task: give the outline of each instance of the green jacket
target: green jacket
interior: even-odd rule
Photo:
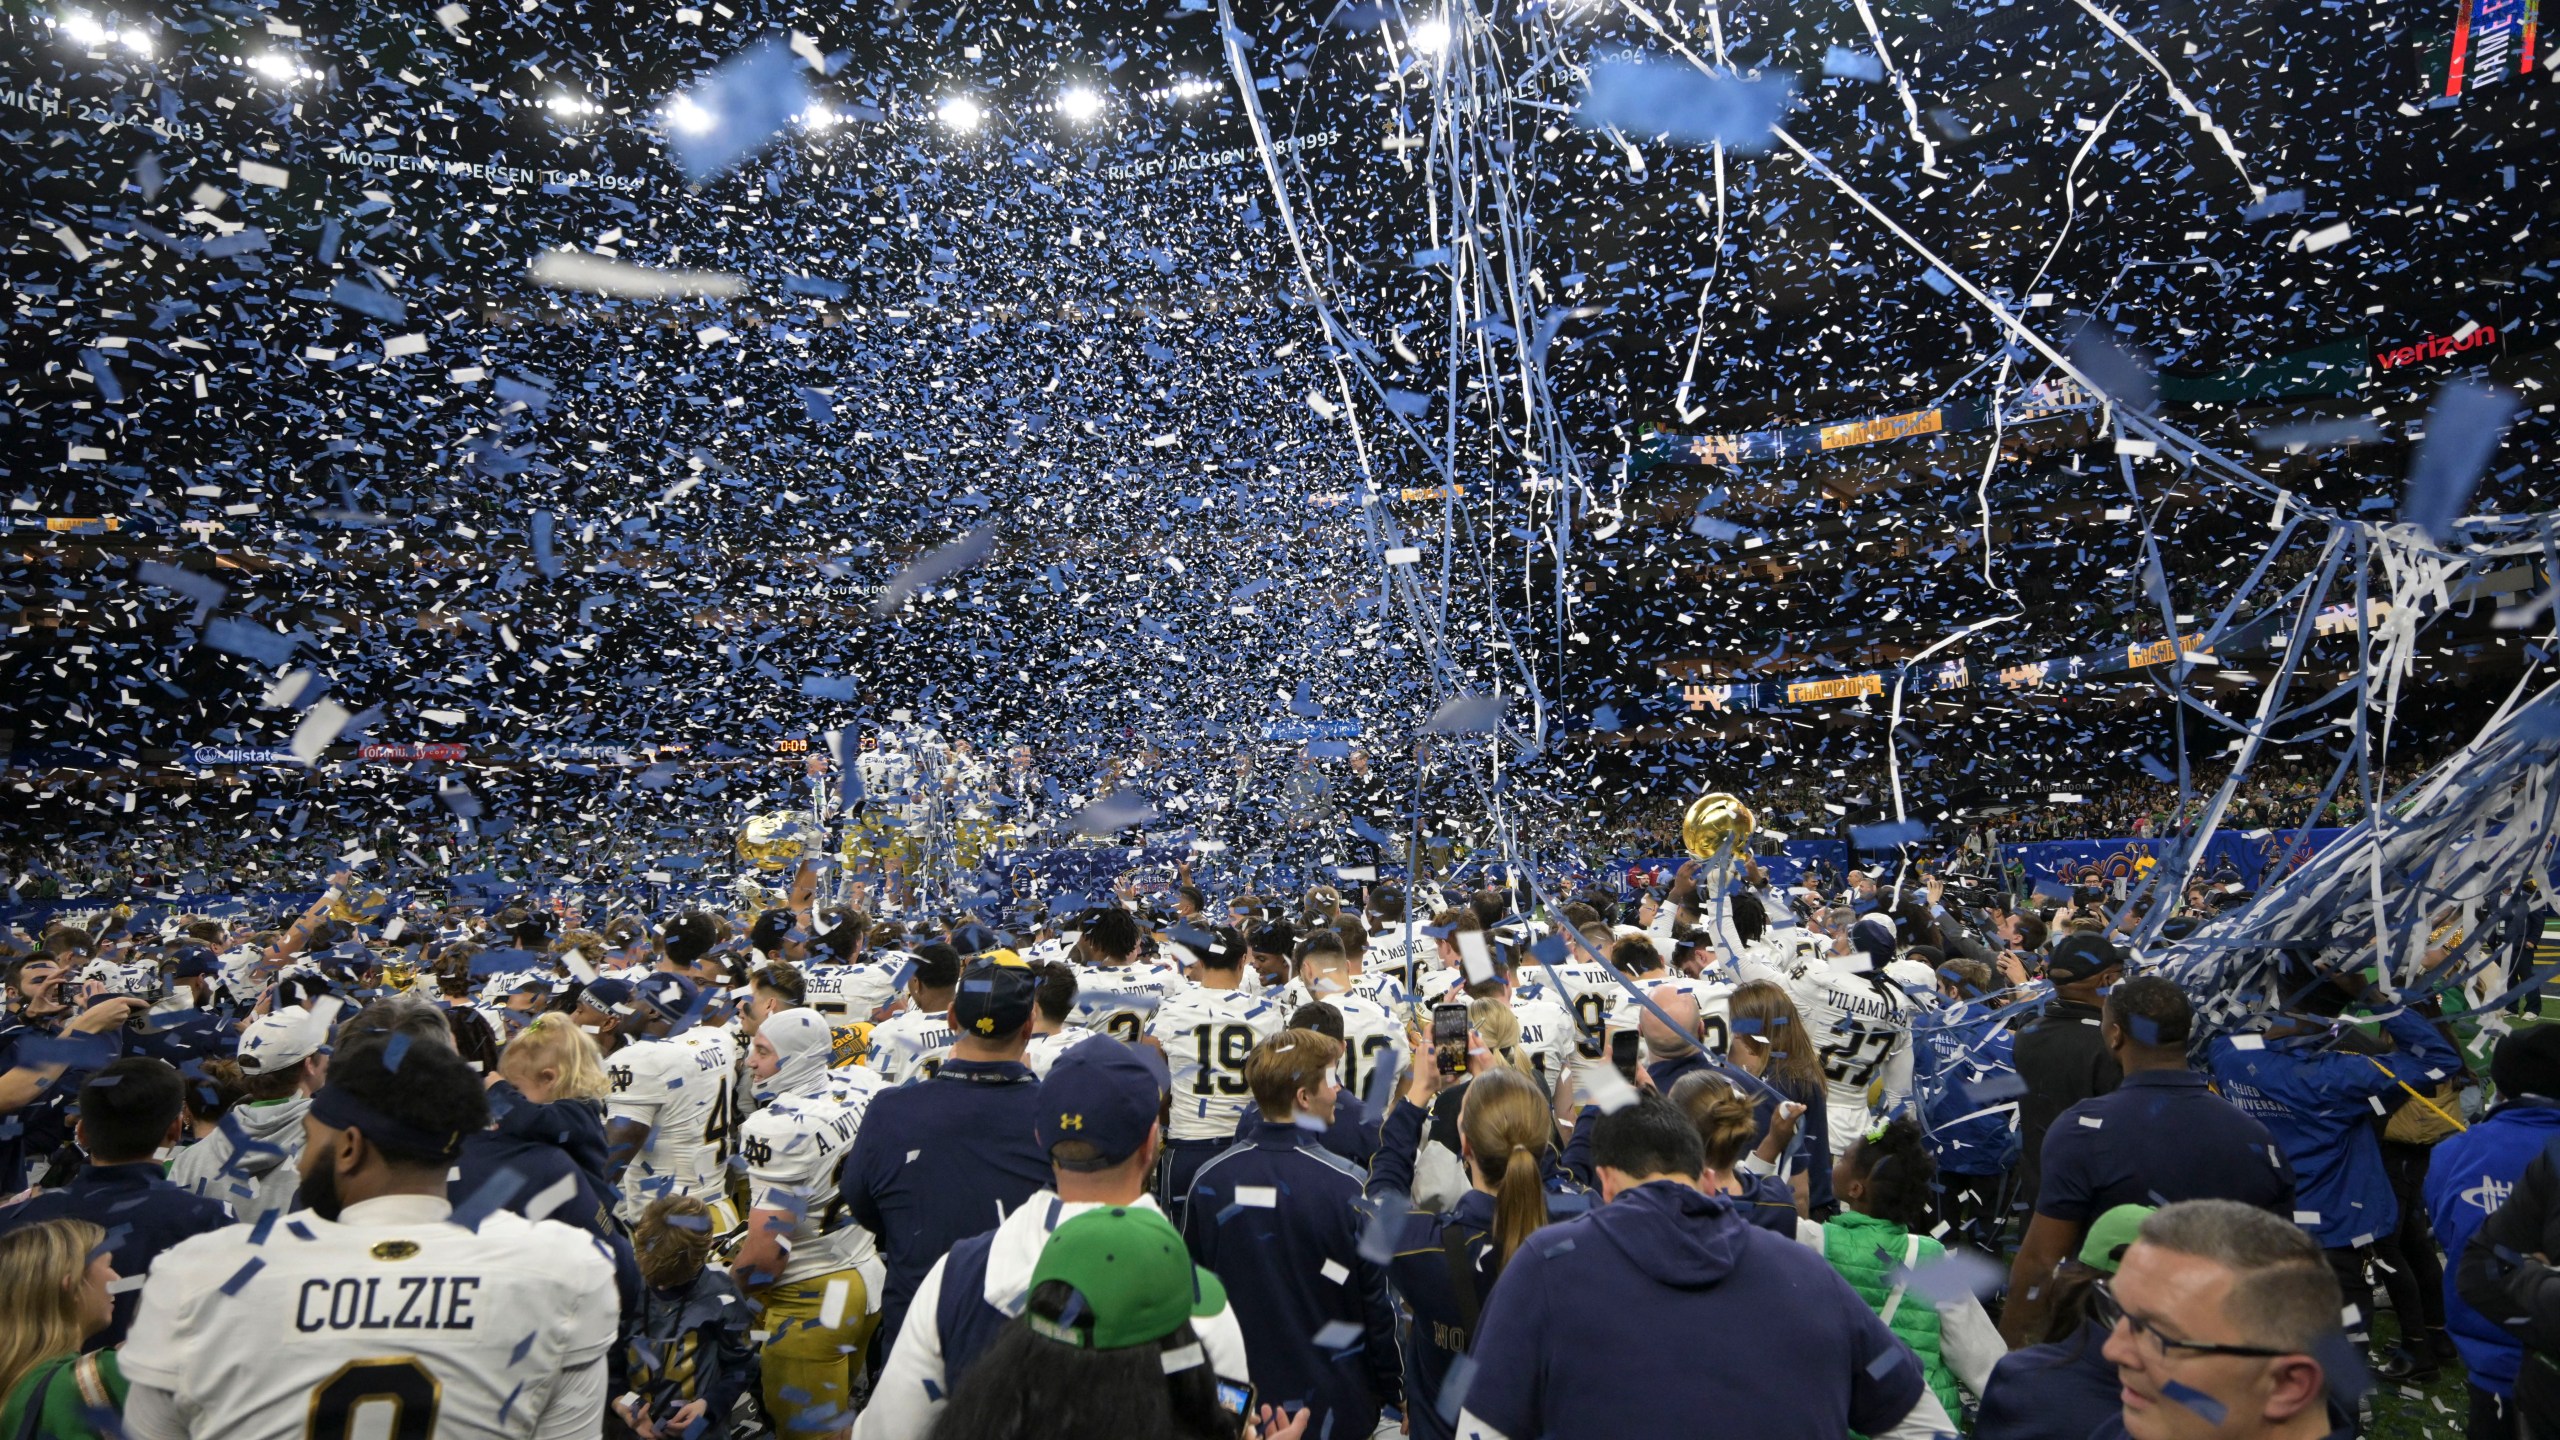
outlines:
[[[1942,1354],[1940,1317],[1932,1301],[1906,1291],[1896,1298],[1897,1272],[1920,1269],[1943,1258],[1943,1247],[1932,1239],[1911,1235],[1904,1227],[1890,1221],[1845,1210],[1823,1224],[1824,1255],[1832,1266],[1910,1347],[1920,1361],[1929,1386],[1953,1418],[1963,1416],[1961,1391]]]
[[[101,1440],[108,1433],[90,1419],[94,1412],[121,1415],[128,1388],[113,1350],[86,1355],[64,1356],[39,1363],[12,1388],[0,1410],[0,1440],[13,1440],[25,1427],[28,1406],[42,1395],[39,1425],[33,1433],[45,1440]]]

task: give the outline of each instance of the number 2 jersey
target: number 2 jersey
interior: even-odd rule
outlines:
[[[168,1392],[189,1434],[233,1440],[350,1440],[354,1437],[496,1440],[564,1433],[565,1414],[550,1414],[571,1387],[567,1373],[599,1362],[616,1340],[620,1311],[612,1262],[585,1231],[498,1211],[470,1230],[449,1221],[450,1206],[437,1197],[393,1196],[349,1206],[338,1223],[301,1211],[268,1227],[238,1225],[190,1238],[158,1257],[120,1361],[128,1381]],[[606,1398],[601,1366],[585,1378],[587,1403],[600,1406]],[[601,1409],[586,1415],[584,1434],[594,1435]]]
[[[1831,1142],[1835,1154],[1842,1153],[1869,1124],[1871,1087],[1879,1086],[1884,1109],[1911,1091],[1911,998],[1881,972],[1851,967],[1863,961],[1815,961],[1801,968],[1789,983],[1797,1008],[1811,1035],[1825,1078]]]
[[[732,1096],[736,1056],[734,1039],[724,1030],[706,1024],[666,1038],[637,1041],[618,1050],[607,1060],[611,1091],[606,1103],[608,1122],[625,1121],[651,1126],[649,1138],[624,1169],[621,1216],[634,1223],[651,1199],[666,1193],[688,1194],[723,1212],[726,1206],[726,1164],[734,1143]]]
[[[1068,1022],[1078,1027],[1098,1031],[1134,1045],[1150,1029],[1150,1019],[1168,995],[1190,988],[1191,983],[1179,969],[1160,964],[1134,963],[1124,966],[1087,966],[1077,968],[1078,993]]]
[[[777,1097],[748,1118],[741,1127],[741,1147],[746,1161],[752,1209],[783,1211],[793,1217],[787,1261],[777,1280],[788,1284],[849,1269],[862,1271],[869,1306],[878,1309],[884,1276],[871,1233],[839,1214],[837,1172],[876,1089],[831,1084],[826,1095]]]
[[[1231,1140],[1243,1116],[1255,1103],[1245,1077],[1245,1064],[1255,1046],[1284,1027],[1286,1017],[1278,1005],[1265,998],[1232,991],[1193,986],[1167,996],[1157,1008],[1149,1030],[1168,1058],[1172,1090],[1168,1141]]]

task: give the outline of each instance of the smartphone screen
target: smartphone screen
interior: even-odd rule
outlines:
[[[1444,1076],[1463,1076],[1467,1066],[1467,1043],[1470,1026],[1469,1007],[1463,1004],[1443,1004],[1435,1006],[1432,1013],[1431,1036],[1435,1059]]]
[[[1632,1083],[1639,1057],[1639,1034],[1632,1030],[1621,1030],[1611,1037],[1611,1060],[1623,1076]]]

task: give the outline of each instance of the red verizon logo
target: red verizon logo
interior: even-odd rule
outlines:
[[[2437,336],[2414,344],[2377,352],[2374,357],[2379,367],[2385,370],[2434,360],[2453,353],[2497,344],[2498,333],[2494,327],[2484,325],[2472,328],[2468,333],[2457,336]]]

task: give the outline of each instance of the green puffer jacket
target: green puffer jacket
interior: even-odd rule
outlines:
[[[1940,1317],[1932,1302],[1907,1292],[1894,1299],[1896,1271],[1921,1269],[1943,1258],[1943,1246],[1930,1238],[1913,1236],[1903,1226],[1887,1220],[1846,1210],[1823,1224],[1824,1255],[1832,1266],[1910,1347],[1921,1362],[1929,1386],[1953,1418],[1963,1416],[1961,1391],[1942,1354]]]

